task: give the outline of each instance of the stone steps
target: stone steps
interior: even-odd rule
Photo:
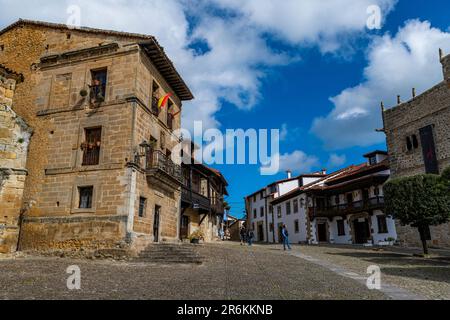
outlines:
[[[156,244],[154,245],[150,245],[138,255],[138,257],[133,261],[140,262],[158,263],[167,264],[201,264],[203,261],[202,257],[199,255],[195,247],[191,245],[179,244]]]

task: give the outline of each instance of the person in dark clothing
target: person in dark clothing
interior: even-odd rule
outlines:
[[[245,227],[246,226],[242,226],[240,230],[240,236],[241,246],[245,244],[246,240],[247,231]]]
[[[247,239],[249,247],[250,246],[252,246],[254,237],[254,233],[252,229],[250,229],[247,235]]]
[[[289,234],[286,225],[283,225],[282,229],[283,245],[284,251],[286,251],[286,246],[290,251],[291,249],[291,247],[289,241]]]

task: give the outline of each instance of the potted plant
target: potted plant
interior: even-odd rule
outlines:
[[[199,241],[204,241],[204,234],[201,230],[197,230],[191,234],[188,239],[189,239],[192,244],[198,244],[201,242]]]
[[[84,98],[88,96],[88,91],[84,89],[83,88],[80,92],[80,96]]]

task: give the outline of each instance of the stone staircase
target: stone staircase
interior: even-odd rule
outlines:
[[[137,258],[134,259],[134,262],[145,262],[149,263],[170,264],[201,264],[203,261],[202,257],[199,254],[194,245],[188,244],[154,244],[146,247],[145,250],[141,251]]]

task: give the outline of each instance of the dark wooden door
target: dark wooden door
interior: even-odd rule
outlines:
[[[355,243],[358,244],[366,244],[370,237],[369,225],[367,219],[363,220],[365,221],[354,220],[355,238]]]
[[[428,126],[420,129],[420,135],[422,147],[424,162],[427,175],[428,174],[439,174],[439,169],[436,151],[433,130],[433,126]]]
[[[154,242],[159,242],[159,237],[160,219],[161,208],[160,206],[156,206],[155,208],[154,219],[153,234],[154,238]]]
[[[321,242],[326,242],[328,241],[327,232],[327,228],[325,223],[320,223],[322,224],[318,224],[318,241]]]
[[[264,225],[260,224],[258,226],[258,241],[262,242],[264,241],[264,237],[263,226]]]
[[[188,238],[189,234],[189,225],[190,221],[188,216],[182,216],[181,222],[180,233],[180,237],[181,239],[185,239]]]

